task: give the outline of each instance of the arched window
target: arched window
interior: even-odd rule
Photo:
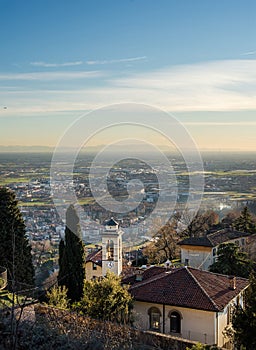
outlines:
[[[108,240],[107,242],[106,249],[106,259],[109,260],[114,260],[114,244],[112,240]]]
[[[148,310],[149,320],[150,329],[158,331],[160,331],[160,323],[161,313],[159,309],[155,307],[152,307]]]
[[[170,332],[173,333],[181,333],[181,317],[180,313],[176,311],[173,311],[169,313],[170,321]]]

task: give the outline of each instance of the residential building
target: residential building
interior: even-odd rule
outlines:
[[[101,277],[102,277],[102,250],[100,247],[100,249],[93,252],[89,254],[86,258],[85,271],[87,281],[88,280],[95,279]]]
[[[239,245],[243,251],[246,249],[248,238],[251,235],[248,233],[237,231],[231,228],[228,228],[213,232],[201,237],[194,237],[186,238],[179,243],[181,250],[181,263],[185,265],[204,270],[208,270],[211,264],[215,262],[217,258],[217,254],[218,246],[223,243],[235,243]]]
[[[209,344],[215,344],[221,347],[232,348],[228,338],[226,338],[223,332],[231,323],[231,319],[232,311],[237,303],[243,306],[244,291],[248,286],[248,280],[241,278],[222,275],[187,267],[178,268],[169,270],[161,268],[157,274],[157,267],[147,269],[139,278],[131,276],[123,280],[123,283],[131,285],[129,290],[134,299],[134,310],[137,316],[136,326],[141,329],[146,330],[151,330]]]

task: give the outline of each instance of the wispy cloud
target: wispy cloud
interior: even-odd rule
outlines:
[[[256,50],[252,51],[245,52],[240,55],[245,56],[255,55],[256,54]]]
[[[89,78],[93,78],[97,77],[104,76],[104,73],[97,71],[61,71],[55,72],[57,71],[53,72],[42,72],[20,73],[0,74],[0,81],[16,81],[20,80],[27,81],[42,81],[57,80],[55,81],[62,80],[71,80]]]
[[[139,56],[139,57],[121,58],[121,59],[103,60],[90,60],[86,62],[89,65],[103,65],[107,64],[122,63],[126,63],[145,60],[148,58],[145,56]]]
[[[154,104],[161,106],[171,111],[202,111],[237,110],[256,109],[256,60],[224,60],[222,61],[216,61],[185,65],[173,66],[162,69],[113,80],[112,84],[117,87],[130,90],[131,95],[132,91],[141,92],[134,98],[137,100],[144,95],[144,102],[149,101]]]
[[[33,66],[40,67],[50,68],[63,67],[78,66],[83,64],[85,62],[81,61],[68,62],[58,63],[49,63],[41,61],[37,61],[39,62],[33,62],[29,63]]]
[[[25,91],[21,81],[19,90],[12,89],[0,90],[0,98],[8,108],[8,112],[34,111],[80,111],[97,108],[104,105],[127,102],[142,103],[157,106],[171,112],[184,111],[237,111],[256,110],[256,60],[242,60],[227,60],[207,62],[186,65],[172,66],[161,69],[133,75],[120,76],[115,79],[109,79],[109,73],[96,71],[54,72],[45,72],[14,74],[0,74],[0,81],[8,80],[56,81],[56,84],[47,90],[40,90],[40,85],[33,81],[29,86],[29,91]],[[93,84],[85,82],[81,85],[76,80],[83,79],[96,78]],[[67,80],[73,84],[63,85],[62,80]]]

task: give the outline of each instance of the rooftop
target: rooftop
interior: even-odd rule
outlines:
[[[231,240],[237,239],[242,237],[246,237],[250,235],[249,233],[237,231],[230,228],[226,228],[218,231],[213,232],[201,237],[194,237],[186,238],[180,242],[179,241],[179,245],[188,245],[197,246],[214,247],[219,245],[219,244],[227,242]]]
[[[119,226],[118,222],[116,222],[112,217],[111,219],[105,222],[104,225],[107,226]]]
[[[162,267],[155,266],[151,266],[147,268],[146,268],[143,273],[142,276],[142,280],[144,281],[154,276],[166,271],[166,268]],[[136,270],[135,273],[122,279],[122,283],[132,285],[139,282],[137,281],[136,280]],[[142,271],[141,268],[140,270]]]
[[[203,271],[189,267],[183,267],[163,272],[160,269],[159,273],[134,284],[130,288],[130,292],[136,301],[140,301],[157,303],[209,311],[223,311],[224,307],[244,289],[248,286],[249,283],[247,279],[236,277],[236,289],[230,289],[230,277],[228,276],[212,273],[207,271]]]
[[[86,257],[86,262],[91,262],[96,264],[100,266],[102,266],[102,249],[99,250],[91,253]]]

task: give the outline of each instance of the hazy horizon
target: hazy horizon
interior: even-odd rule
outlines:
[[[0,153],[40,153],[53,153],[56,147],[46,146],[35,145],[33,146],[23,146],[19,145],[11,146],[6,146],[0,145]],[[206,153],[215,154],[235,153],[236,154],[256,154],[256,150],[228,149],[199,149],[199,152],[202,154]],[[87,147],[81,149],[79,153],[93,153],[100,150],[104,149],[107,145],[102,145]],[[180,153],[176,150],[171,150],[166,147],[159,145],[154,146],[158,147],[160,151],[165,153],[176,154]],[[143,153],[150,152],[146,149],[141,148],[140,150],[137,149],[137,145],[130,145],[129,143],[129,147],[134,147],[136,151]],[[62,150],[61,153],[67,153],[72,152],[77,149],[74,147],[69,147]],[[119,151],[122,152],[122,147]],[[123,148],[125,151],[125,144]]]

